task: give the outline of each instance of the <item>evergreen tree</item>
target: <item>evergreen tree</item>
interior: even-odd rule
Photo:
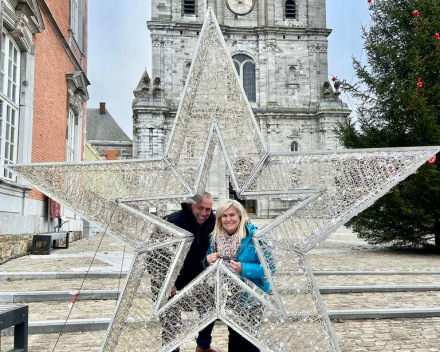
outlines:
[[[358,80],[357,84],[351,84],[346,81],[341,81],[341,88],[358,101],[356,108],[357,122],[351,118],[339,126],[338,132],[345,148],[371,148],[440,145],[440,35],[440,0],[372,0],[369,5],[371,16],[370,28],[362,28],[362,36],[367,57],[366,65],[354,57],[353,64]],[[359,236],[371,243],[387,243],[400,246],[417,246],[435,238],[436,245],[440,245],[440,171],[439,154],[433,165],[428,163],[420,168],[417,173],[402,182],[372,206],[353,219],[349,224]]]

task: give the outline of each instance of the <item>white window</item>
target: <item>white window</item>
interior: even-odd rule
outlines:
[[[76,138],[76,124],[77,118],[73,110],[69,109],[68,122],[67,121],[66,151],[67,155],[66,156],[66,161],[69,162],[75,161]]]
[[[83,0],[70,0],[70,30],[73,36],[73,37],[81,52],[83,51],[83,33],[84,11],[84,4]]]
[[[19,83],[20,79],[19,75],[20,59],[20,51],[11,36],[3,31],[2,36],[2,43],[1,52],[2,64],[0,70],[0,176],[9,179],[14,179],[13,175],[3,167],[8,164],[16,163],[17,159],[19,111]]]
[[[78,20],[79,15],[78,10],[79,12],[78,1],[79,0],[71,0],[71,5],[70,24],[70,28],[74,34],[74,35],[78,34],[79,26],[79,18]]]

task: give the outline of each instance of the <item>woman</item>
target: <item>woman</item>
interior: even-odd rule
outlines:
[[[226,200],[221,203],[218,208],[216,214],[216,221],[210,247],[205,260],[206,264],[210,265],[220,259],[229,265],[230,269],[238,274],[243,278],[247,278],[268,294],[270,287],[269,283],[264,279],[264,272],[252,241],[252,236],[257,229],[253,224],[246,223],[247,217],[246,211],[240,203],[234,200]],[[228,326],[229,334],[228,352],[256,352],[260,350]],[[262,308],[258,303],[254,301],[253,306],[246,309],[255,309],[255,315],[261,316]],[[257,324],[260,322],[252,322],[252,324]]]

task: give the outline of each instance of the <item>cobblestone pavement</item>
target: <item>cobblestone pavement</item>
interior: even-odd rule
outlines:
[[[390,352],[440,352],[440,318],[427,318],[425,319],[400,319],[341,321],[332,322],[338,338],[343,352],[377,351]],[[347,229],[341,228],[320,246],[312,250],[309,257],[313,270],[373,270],[377,271],[396,270],[401,271],[440,270],[440,256],[416,251],[397,251],[371,246],[353,236]],[[82,271],[89,267],[99,245],[93,265],[93,271],[116,272],[127,271],[133,254],[130,249],[109,236],[95,236],[71,244],[69,249],[53,250],[51,256],[31,255],[16,259],[0,266],[0,272],[68,272]],[[336,294],[322,295],[328,309],[428,307],[439,306],[440,291],[430,292],[411,292]],[[68,333],[61,336],[55,350],[54,346],[59,334],[37,335],[30,335],[29,339],[30,351],[99,351],[106,331],[96,332]],[[320,286],[416,284],[440,285],[440,275],[317,275],[316,280]],[[70,290],[79,288],[83,282],[82,278],[69,280],[44,280],[0,281],[0,291]],[[116,304],[115,300],[77,301],[69,319],[84,318],[106,318],[110,317]],[[69,313],[68,302],[42,302],[30,304],[30,320],[65,319]],[[94,279],[86,278],[82,289],[116,289],[123,286],[125,279]],[[227,328],[221,325],[215,327],[213,345],[227,350]],[[181,352],[194,351],[195,343],[191,339],[181,347]],[[2,337],[0,352],[6,351],[7,342],[10,337]],[[257,219],[253,221],[260,226],[265,222]],[[125,261],[121,267],[122,257]]]
[[[29,280],[7,281],[0,281],[0,292],[12,292],[35,291],[48,291],[52,290],[63,291],[78,290],[81,286],[83,290],[116,290],[119,286],[122,290],[126,279],[123,277],[120,279],[116,278],[102,279],[98,279],[86,278],[83,284],[83,279],[70,279],[48,280]]]
[[[38,302],[24,303],[29,306],[29,321],[52,320],[65,320],[69,315],[69,319],[82,319],[105,318],[111,318],[114,310],[115,310],[117,302],[116,300],[90,300],[84,301],[78,300],[73,307],[71,313],[69,307],[70,301],[61,302],[63,301]],[[4,305],[12,305],[10,304],[1,304]]]
[[[98,279],[86,278],[83,284],[83,279],[36,280],[0,281],[0,292],[42,291],[43,290],[77,290],[82,286],[82,290],[114,290],[123,288],[125,281],[125,277],[120,278]],[[316,275],[315,278],[319,286],[352,286],[375,285],[440,285],[440,275]]]
[[[65,272],[69,272],[78,267],[88,268],[92,259],[88,257],[80,257],[74,258],[64,257],[52,258],[49,256],[45,256],[45,258],[40,259],[35,259],[29,255],[2,264],[0,268],[2,272]],[[95,259],[93,263],[92,267],[106,267],[105,263]]]
[[[440,318],[428,318],[424,319],[394,319],[347,321],[332,323],[338,337],[341,350],[345,352],[360,352],[371,351],[394,352],[440,352],[439,342],[440,330]],[[95,332],[73,333],[62,334],[54,350],[54,347],[59,334],[37,335],[29,335],[30,352],[46,352],[50,351],[57,352],[86,352],[99,351],[102,342],[105,335],[105,330]],[[227,351],[227,329],[225,325],[215,326],[213,333],[213,341],[212,345]],[[181,352],[193,352],[195,348],[195,341],[191,339],[181,346]],[[3,338],[5,347],[12,338]]]
[[[319,286],[346,286],[369,285],[440,285],[440,275],[316,275],[315,278]]]
[[[425,292],[386,292],[364,293],[330,294],[323,294],[322,296],[328,310],[356,309],[406,308],[421,308],[438,307],[440,300],[440,291],[429,291]],[[75,304],[70,315],[69,319],[110,318],[116,306],[116,300],[78,300]],[[29,320],[35,320],[67,319],[69,313],[69,301],[51,301],[49,302],[38,302],[26,303],[29,307]]]
[[[396,308],[407,308],[438,307],[440,303],[440,291],[428,291],[424,292],[381,292],[359,293],[333,294],[326,294],[322,295],[325,304],[326,304],[327,309],[337,310],[335,309],[361,309]]]
[[[310,264],[314,270],[378,270],[406,270],[410,271],[423,270],[440,270],[440,258],[438,254],[429,254],[418,251],[412,252],[392,250],[372,250],[362,251],[360,250],[351,252],[318,254],[313,253],[309,255]]]

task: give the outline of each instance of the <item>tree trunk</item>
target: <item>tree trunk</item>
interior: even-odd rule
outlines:
[[[438,218],[434,223],[434,229],[435,241],[435,245],[440,246],[440,221]]]

